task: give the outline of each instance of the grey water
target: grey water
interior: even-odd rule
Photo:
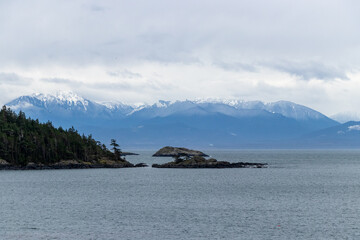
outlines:
[[[235,161],[268,162],[270,167],[266,169],[157,169],[153,168],[117,169],[53,170],[0,171],[0,239],[157,239],[360,239],[360,150],[235,150],[233,151],[212,151],[208,153],[219,160]],[[140,156],[128,156],[128,160],[134,163],[145,162],[149,164],[167,162],[169,158],[151,158],[152,151],[140,151]]]

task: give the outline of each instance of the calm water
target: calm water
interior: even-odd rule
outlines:
[[[124,169],[58,170],[30,171],[0,171],[0,239],[168,239],[360,239],[360,151],[273,151],[228,151],[208,152],[219,160],[265,162],[271,164],[269,169],[154,169],[150,168]],[[170,160],[162,158],[150,158],[151,152],[140,152],[142,156],[132,156],[127,159],[133,162],[161,163]]]

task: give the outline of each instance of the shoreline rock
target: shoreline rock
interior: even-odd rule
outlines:
[[[148,167],[148,165],[144,163],[138,163],[137,165],[136,163],[134,167]]]
[[[9,164],[6,160],[0,159],[0,167],[3,166],[8,166]]]
[[[227,162],[223,163],[219,162],[219,164],[191,164],[187,165],[177,164],[168,164],[170,163],[162,164],[153,164],[152,167],[155,168],[267,168],[267,164],[263,163],[253,163],[243,162],[231,163]]]
[[[218,160],[212,158],[208,160],[202,157],[198,156],[194,156],[194,157],[185,160],[181,159],[178,159],[172,162],[170,162],[163,164],[153,164],[152,167],[155,168],[267,168],[268,165],[265,163],[258,163],[240,162],[232,163],[225,161],[216,161]]]
[[[136,155],[136,156],[140,154],[137,153],[127,152],[123,152],[122,151],[121,156],[129,156]]]
[[[94,163],[88,162],[82,162],[75,160],[63,160],[59,162],[47,165],[40,163],[29,162],[26,166],[18,166],[12,165],[8,163],[4,160],[0,162],[0,170],[40,170],[63,169],[79,169],[102,168],[128,168],[147,167],[148,165],[144,163],[135,164],[135,165],[129,162],[125,161],[121,161],[105,160],[104,159]]]

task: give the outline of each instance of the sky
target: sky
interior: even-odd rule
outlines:
[[[117,101],[131,104],[152,103],[158,100],[178,100],[208,98],[272,101],[285,100],[308,106],[328,115],[344,112],[360,112],[360,13],[360,0],[304,0],[300,1],[278,0],[163,0],[85,0],[0,0],[0,104],[4,104],[19,96],[42,92],[52,94],[60,90],[72,91],[86,98],[97,101]]]

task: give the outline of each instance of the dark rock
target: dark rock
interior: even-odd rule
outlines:
[[[144,163],[138,163],[137,165],[136,163],[134,167],[148,167],[148,165]]]
[[[10,164],[5,160],[1,159],[0,159],[0,166],[6,166]]]
[[[188,149],[186,148],[180,148],[176,147],[166,146],[157,151],[154,155],[153,153],[153,157],[167,157],[186,156],[198,156],[207,157],[209,156],[200,151]]]
[[[242,162],[232,163],[225,161],[216,161],[218,160],[212,158],[208,160],[202,157],[198,156],[195,156],[191,158],[186,160],[175,160],[175,161],[163,164],[153,164],[152,167],[157,168],[266,168],[268,164],[264,163],[254,163]]]
[[[97,162],[86,162],[74,160],[62,160],[56,163],[51,164],[47,165],[40,163],[29,162],[26,166],[18,166],[12,165],[2,161],[0,163],[0,170],[33,170],[56,169],[76,169],[99,168],[128,168],[135,167],[134,165],[124,160],[116,161],[108,159],[102,159]]]
[[[123,152],[122,151],[121,156],[127,156],[134,155],[138,155],[140,154],[129,152]]]

